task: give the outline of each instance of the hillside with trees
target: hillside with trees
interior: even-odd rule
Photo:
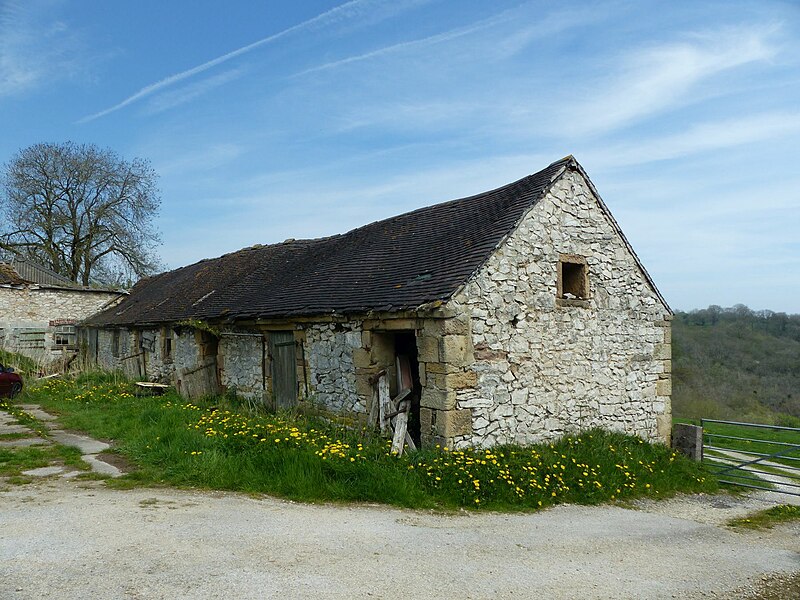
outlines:
[[[714,306],[689,312],[676,312],[673,324],[673,416],[680,418],[716,418],[800,426],[800,315],[790,315],[764,310],[755,312],[742,304],[729,308]]]

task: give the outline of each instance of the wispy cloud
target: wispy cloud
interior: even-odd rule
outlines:
[[[307,20],[196,66],[165,78],[144,87],[115,105],[80,119],[78,123],[88,122],[110,114],[157,92],[259,48],[298,33],[310,31],[332,25],[345,20],[357,19],[377,10],[388,10],[389,14],[393,14],[404,5],[418,5],[422,0],[408,0],[404,2],[387,0],[351,0]]]
[[[638,142],[632,141],[617,145],[604,144],[601,148],[591,153],[593,164],[598,167],[618,167],[693,156],[697,154],[761,142],[800,136],[800,113],[772,112],[697,124],[680,133],[652,138]]]
[[[160,175],[165,176],[186,176],[191,173],[206,172],[212,171],[230,163],[240,157],[244,151],[242,145],[229,142],[217,142],[208,144],[199,144],[190,152],[184,152],[177,154],[169,149],[152,150],[149,154],[155,155],[154,163]]]
[[[184,86],[178,89],[166,91],[157,95],[150,101],[149,106],[146,112],[150,114],[158,113],[186,103],[216,88],[224,85],[242,76],[248,69],[242,67],[230,70],[221,73]]]
[[[700,84],[721,73],[746,65],[771,59],[778,51],[773,39],[780,29],[776,26],[741,26],[694,34],[677,43],[671,43],[644,49],[638,48],[625,58],[620,72],[585,94],[586,99],[567,107],[564,113],[564,124],[570,134],[577,135],[601,133],[625,126],[650,116],[691,102],[692,94]]]
[[[81,68],[78,62],[78,37],[74,30],[54,16],[59,2],[34,3],[11,1],[0,5],[0,96],[13,95],[26,92],[43,84],[62,80],[79,72]]]
[[[347,65],[381,57],[399,52],[418,49],[453,40],[493,26],[509,18],[507,12],[503,14],[480,21],[468,26],[455,29],[423,38],[394,44],[368,52],[328,62],[302,71],[293,76],[299,77],[313,73],[337,68]]]
[[[606,13],[596,9],[561,11],[552,12],[532,22],[528,12],[532,5],[528,2],[512,9],[505,10],[500,13],[465,26],[422,38],[393,44],[367,52],[327,62],[298,72],[294,77],[298,77],[400,53],[407,53],[458,40],[495,27],[511,24],[532,23],[525,26],[504,31],[502,35],[494,36],[485,44],[481,44],[484,55],[500,58],[509,58],[538,38],[557,35],[566,30],[586,25],[605,17]]]

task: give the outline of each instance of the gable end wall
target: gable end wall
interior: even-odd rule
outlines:
[[[671,412],[670,312],[648,282],[638,264],[598,202],[583,176],[570,170],[562,176],[469,282],[454,296],[448,307],[470,315],[475,362],[470,367],[477,377],[477,386],[456,393],[456,409],[472,411],[471,433],[454,436],[449,442],[459,447],[474,444],[486,446],[510,442],[529,444],[554,438],[566,433],[598,427],[635,434],[649,440],[668,441]],[[590,300],[567,306],[556,300],[558,258],[565,254],[584,256],[588,265]]]

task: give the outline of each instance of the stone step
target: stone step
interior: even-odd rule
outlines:
[[[18,406],[29,415],[34,418],[44,422],[53,421],[57,420],[58,417],[55,416],[42,410],[41,407],[35,404],[23,404]]]
[[[0,447],[9,448],[21,448],[35,446],[41,446],[50,445],[51,442],[42,438],[36,437],[23,438],[6,440],[0,440]]]
[[[105,443],[83,435],[68,433],[62,430],[52,430],[50,434],[53,440],[58,443],[64,445],[78,448],[82,453],[87,455],[100,453],[110,448],[109,444]]]
[[[82,455],[82,459],[91,467],[92,471],[101,474],[110,476],[114,478],[122,476],[123,474],[118,468],[106,462],[99,458],[94,454]]]

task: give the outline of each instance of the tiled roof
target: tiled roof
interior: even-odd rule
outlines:
[[[91,318],[89,323],[99,325],[123,325],[172,322],[191,319],[239,319],[344,314],[411,309],[436,300],[447,300],[484,262],[529,209],[544,196],[553,181],[570,165],[577,165],[572,157],[567,157],[530,176],[492,191],[427,207],[361,227],[344,234],[321,239],[290,241],[279,244],[252,247],[142,280],[119,305]]]

